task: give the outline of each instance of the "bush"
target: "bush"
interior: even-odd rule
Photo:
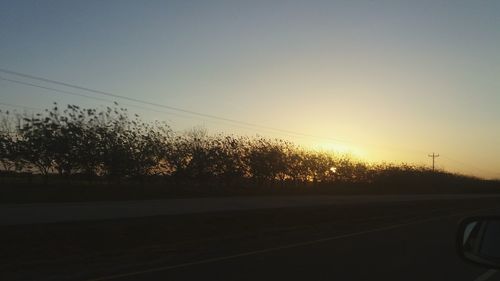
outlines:
[[[174,133],[167,124],[159,123],[147,123],[140,120],[139,116],[130,117],[126,109],[116,106],[103,109],[87,109],[74,105],[69,105],[62,111],[55,103],[52,108],[36,114],[13,114],[7,111],[0,111],[0,161],[2,174],[9,172],[42,174],[46,177],[54,174],[67,177],[85,177],[113,179],[159,177],[177,182],[187,182],[202,185],[212,184],[228,186],[247,184],[262,186],[277,185],[313,185],[339,183],[377,183],[382,184],[407,182],[414,178],[427,182],[439,177],[443,179],[454,175],[441,172],[434,172],[426,168],[407,165],[368,165],[345,156],[330,153],[306,150],[290,142],[278,139],[255,138],[221,135],[210,136],[205,130],[198,128],[182,133]]]

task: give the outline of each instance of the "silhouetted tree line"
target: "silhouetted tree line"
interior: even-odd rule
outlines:
[[[258,137],[254,138],[225,135],[210,136],[201,128],[182,133],[174,133],[169,126],[163,123],[149,123],[141,121],[138,115],[130,116],[125,108],[113,107],[102,109],[86,109],[72,104],[62,109],[55,103],[52,108],[36,114],[21,114],[1,110],[0,151],[0,165],[3,174],[20,174],[25,173],[69,177],[80,176],[93,178],[119,179],[160,177],[176,182],[187,182],[200,184],[211,183],[226,185],[233,185],[245,182],[264,186],[272,184],[293,185],[348,182],[352,183],[391,180],[408,177],[408,175],[428,175],[433,173],[426,168],[403,165],[369,165],[344,156],[330,153],[306,150],[288,141]]]

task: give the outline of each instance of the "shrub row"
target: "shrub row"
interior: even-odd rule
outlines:
[[[131,118],[126,109],[116,106],[103,109],[89,109],[70,104],[61,110],[56,103],[52,108],[36,114],[21,114],[1,110],[0,151],[1,170],[5,173],[32,173],[46,175],[58,174],[62,176],[80,175],[91,177],[122,178],[134,178],[158,176],[176,180],[188,180],[201,183],[210,182],[229,184],[250,180],[261,185],[273,183],[296,183],[370,182],[376,180],[382,181],[400,175],[427,175],[432,172],[425,168],[406,165],[369,165],[352,159],[346,156],[304,149],[290,142],[278,139],[254,138],[226,135],[208,135],[202,128],[180,133],[173,132],[167,124],[156,122],[143,122],[136,114]]]

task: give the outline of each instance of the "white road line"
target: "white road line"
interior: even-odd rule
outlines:
[[[160,267],[138,271],[89,279],[86,281],[102,281],[115,279],[148,273],[164,271],[196,265],[211,263],[226,260],[242,257],[265,253],[294,248],[341,239],[348,238],[371,233],[389,230],[417,224],[440,220],[453,217],[460,216],[467,214],[471,214],[487,210],[498,209],[498,207],[494,208],[478,209],[478,210],[443,216],[427,219],[418,220],[406,223],[399,224],[363,231],[315,240],[297,243],[276,247],[253,251],[232,255],[208,259],[197,261],[174,265]],[[479,279],[483,281],[487,279]]]
[[[487,280],[495,274],[498,271],[496,270],[491,269],[487,271],[481,275],[477,277],[474,281],[485,281]]]

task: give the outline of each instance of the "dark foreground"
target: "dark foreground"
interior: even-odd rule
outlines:
[[[500,199],[454,200],[364,204],[344,206],[328,206],[238,211],[87,222],[7,226],[0,227],[1,250],[0,255],[0,280],[260,280],[475,280],[487,270],[463,263],[457,256],[454,246],[456,226],[460,219],[469,215],[499,213]],[[489,280],[499,278],[494,275]]]

